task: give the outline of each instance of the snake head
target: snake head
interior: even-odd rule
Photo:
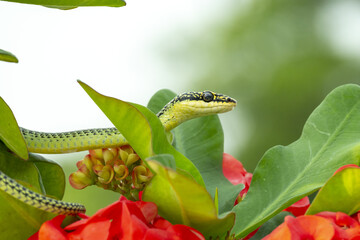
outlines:
[[[169,131],[177,126],[183,122],[194,118],[216,114],[223,113],[230,111],[236,106],[236,100],[228,96],[210,91],[205,91],[201,92],[189,92],[181,94],[177,96],[166,105],[157,115],[167,131]]]

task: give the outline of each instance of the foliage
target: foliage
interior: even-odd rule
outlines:
[[[241,236],[245,236],[283,209],[307,195],[319,189],[340,166],[348,164],[359,164],[358,149],[360,138],[360,127],[357,123],[360,118],[360,87],[356,85],[346,85],[336,89],[328,95],[322,103],[311,115],[307,121],[300,139],[288,146],[276,146],[267,151],[255,169],[251,186],[246,198],[234,208],[235,213],[242,218],[237,218],[233,231]]]
[[[38,155],[30,154],[28,161],[25,161],[14,154],[8,151],[4,144],[0,142],[0,170],[13,179],[17,180],[22,185],[34,191],[60,200],[63,196],[65,185],[65,177],[62,168],[57,164],[51,161],[45,159]],[[24,239],[37,230],[43,222],[54,217],[55,215],[30,206],[18,200],[4,192],[0,190],[0,203],[1,207],[0,226],[1,238],[14,239]],[[22,229],[20,231],[15,229]]]
[[[27,147],[23,138],[21,134],[15,118],[11,110],[4,100],[0,97],[0,110],[1,114],[0,119],[0,140],[5,143],[6,146],[20,157],[23,159],[28,159],[28,152]]]
[[[1,61],[11,62],[18,63],[18,58],[17,60],[16,56],[9,52],[4,50],[0,49],[0,61]]]
[[[330,180],[331,175],[340,167],[347,164],[359,164],[358,145],[360,137],[360,128],[358,124],[360,117],[360,87],[356,85],[345,85],[336,89],[327,96],[323,102],[311,115],[307,121],[300,139],[288,146],[277,146],[266,152],[255,171],[249,189],[248,182],[251,178],[241,164],[227,169],[227,173],[223,175],[222,163],[224,163],[222,154],[223,142],[221,126],[217,117],[211,116],[188,121],[184,128],[173,131],[174,147],[170,144],[169,139],[157,117],[148,109],[137,104],[129,103],[102,95],[80,81],[82,87],[124,135],[130,144],[154,175],[144,190],[143,199],[156,203],[160,215],[174,224],[185,224],[197,229],[207,238],[218,236],[224,238],[230,229],[235,237],[244,237],[271,218],[300,199],[322,187],[326,183],[324,189],[320,191],[318,199],[322,199],[323,192],[338,193],[340,188],[356,189],[357,176],[347,169],[341,171]],[[8,152],[4,144],[0,150],[1,170],[27,187],[35,191],[61,199],[64,185],[64,176],[62,170],[51,162],[40,158],[36,155],[30,154],[30,160],[26,162],[15,155]],[[50,219],[51,215],[26,205],[2,192],[4,212],[23,211],[21,223],[28,227],[26,234],[37,229],[43,221]],[[169,91],[163,90],[154,95],[149,105],[153,111],[172,95]],[[348,192],[347,198],[349,214],[359,210],[356,192]],[[243,192],[237,205],[232,209],[232,213],[225,213],[230,209],[241,189],[242,185],[234,186],[227,180],[225,176],[234,183],[245,183],[249,192]],[[18,128],[12,112],[5,103],[7,114],[3,117],[9,119],[10,128],[17,132]],[[20,222],[0,217],[6,227],[15,226]],[[235,174],[229,174],[230,170],[239,171],[238,181]],[[100,155],[108,159],[108,153],[102,150]],[[315,198],[314,207],[323,201]],[[209,181],[209,172],[217,181]],[[221,190],[217,199],[215,195],[216,188]],[[336,206],[332,211],[344,210]],[[217,205],[221,207],[219,216]],[[230,162],[236,160],[230,156]],[[99,155],[94,150],[92,155]],[[18,136],[15,141],[21,140]],[[268,226],[265,231],[270,231]],[[15,215],[17,220],[20,216]]]
[[[41,5],[47,7],[60,9],[65,10],[73,9],[78,7],[89,6],[102,6],[117,7],[121,7],[126,5],[126,4],[124,0],[96,0],[86,1],[64,0],[60,1],[48,0],[7,0],[5,1],[20,3],[30,4]]]
[[[190,159],[199,170],[204,180],[206,188],[213,198],[215,194],[215,189],[217,189],[219,193],[219,212],[222,213],[230,210],[233,206],[234,200],[240,190],[241,191],[240,185],[232,185],[225,177],[222,173],[222,167],[224,147],[224,140],[222,127],[218,116],[209,116],[195,119],[183,123],[173,130],[174,136],[174,145],[176,149]],[[159,112],[164,105],[177,95],[169,90],[160,90],[151,98],[147,107],[155,113]]]
[[[170,169],[165,168],[155,162],[152,161],[148,163],[156,174],[153,178],[150,183],[145,189],[143,195],[143,200],[154,202],[159,206],[159,214],[171,222],[177,224],[184,224],[193,227],[203,233],[205,237],[218,236],[224,236],[234,223],[235,217],[232,213],[224,216],[224,218],[218,218],[214,201],[206,190],[206,189],[185,176]]]
[[[320,212],[327,211],[333,211],[331,212],[339,211],[351,215],[357,212],[360,208],[360,167],[356,166],[356,167],[348,167],[344,169],[337,173],[328,180],[319,192],[309,208],[306,213],[308,215],[312,215]]]

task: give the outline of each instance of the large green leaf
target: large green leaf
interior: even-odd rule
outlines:
[[[193,227],[203,233],[205,237],[209,238],[211,236],[224,236],[232,228],[234,221],[234,213],[229,213],[220,218],[217,215],[217,211],[213,199],[203,186],[200,185],[191,179],[171,169],[164,167],[155,161],[148,161],[149,165],[156,173],[143,193],[143,200],[154,202],[158,205],[159,214],[174,224],[184,224]]]
[[[16,154],[23,159],[28,159],[28,152],[26,144],[20,131],[18,125],[14,116],[11,110],[4,100],[0,96],[0,140],[5,143],[8,148]]]
[[[94,90],[80,80],[79,83],[98,106],[110,120],[119,131],[123,134],[128,142],[142,159],[146,159],[157,154],[172,154],[175,160],[177,168],[187,172],[200,184],[204,185],[203,179],[194,164],[180,153],[174,149],[168,141],[163,127],[159,119],[151,111],[144,107],[136,104],[132,104],[110,97],[102,95]]]
[[[324,211],[338,212],[339,211],[351,215],[360,210],[360,168],[351,167],[342,170],[330,178],[326,183],[320,190],[317,195],[308,209],[306,213],[308,215],[312,215]]]
[[[17,60],[16,56],[9,52],[4,50],[0,49],[0,61],[1,61],[11,62],[18,63],[18,58]]]
[[[259,163],[255,170],[250,188],[244,200],[234,207],[236,215],[236,220],[233,231],[238,237],[246,235],[283,209],[307,195],[319,189],[340,166],[353,163],[359,164],[360,123],[360,87],[356,85],[344,85],[332,91],[311,115],[305,125],[300,139],[288,146],[277,146],[267,151]]]
[[[235,199],[244,186],[242,185],[233,186],[224,176],[222,170],[223,146],[224,140],[222,127],[218,116],[209,116],[205,117],[197,118],[183,123],[173,130],[175,138],[175,145],[176,149],[192,161],[199,170],[204,180],[207,189],[214,198],[215,190],[218,187],[219,195],[219,212],[225,212],[231,210],[234,204]],[[150,99],[148,106],[153,112],[157,112],[176,95],[176,94],[168,90],[160,90]]]
[[[13,2],[29,4],[42,5],[48,7],[62,9],[64,10],[71,9],[78,7],[89,6],[100,6],[117,7],[121,7],[126,5],[126,2],[123,0],[62,0],[58,1],[54,0],[7,0],[5,1]]]
[[[9,151],[4,144],[0,142],[0,170],[10,177],[29,189],[42,194],[59,199],[63,196],[65,184],[65,177],[61,167],[53,162],[47,160],[35,154],[30,154],[28,161],[24,161]],[[0,219],[0,239],[25,239],[37,231],[43,222],[54,217],[55,215],[38,209],[28,205],[16,199],[3,191],[0,190],[0,204],[1,208]]]

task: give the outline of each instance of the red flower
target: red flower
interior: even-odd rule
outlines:
[[[332,240],[335,233],[332,223],[328,220],[319,216],[308,215],[310,216],[302,216],[295,218],[291,216],[285,216],[285,222],[280,225],[270,234],[266,236],[263,240],[276,240],[280,239],[285,240],[305,239],[322,240]]]
[[[298,216],[304,215],[308,208],[309,208],[310,204],[309,198],[306,196],[295,203],[293,204],[289,207],[283,210],[283,211],[287,211],[292,213],[293,215],[297,217]]]
[[[225,153],[223,153],[223,173],[226,178],[234,185],[240,184],[240,183],[245,185],[245,188],[240,192],[237,200],[236,201],[235,205],[243,199],[248,191],[250,186],[250,184],[252,177],[252,173],[248,173],[243,166],[242,163],[229,154]]]
[[[281,239],[285,240],[289,239],[298,239],[331,240],[360,240],[360,226],[359,222],[355,219],[341,212],[322,212],[315,215],[311,215],[301,216],[296,218],[289,216],[285,217],[285,221],[280,225],[270,234],[266,236],[263,240],[270,240]]]
[[[157,215],[157,207],[154,203],[141,201],[133,202],[121,196],[120,200],[112,204],[105,208],[99,210],[97,213],[90,217],[84,215],[80,215],[83,219],[69,225],[63,229],[60,226],[65,216],[58,216],[51,220],[43,223],[39,231],[29,238],[31,240],[46,240],[50,239],[57,240],[108,240],[114,240],[118,239],[125,240],[133,240],[141,239],[148,240],[152,239],[167,240],[187,239],[194,240],[201,240],[205,239],[201,233],[190,227],[183,225],[173,225]]]
[[[346,214],[341,212],[323,212],[316,214],[316,216],[320,216],[331,221],[334,227],[335,231],[335,238],[333,239],[349,239],[356,240],[354,239],[360,240],[360,225],[359,220],[357,220]],[[360,210],[358,213],[353,216],[358,215],[360,215]]]

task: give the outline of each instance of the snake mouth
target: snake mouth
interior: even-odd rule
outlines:
[[[197,116],[201,116],[215,114],[223,113],[228,112],[232,110],[236,107],[236,100],[235,102],[231,101],[233,102],[225,102],[227,103],[221,102],[198,103],[196,102],[190,103],[189,101],[185,107],[189,110],[186,112],[192,113],[196,112]]]

